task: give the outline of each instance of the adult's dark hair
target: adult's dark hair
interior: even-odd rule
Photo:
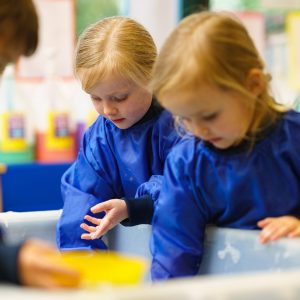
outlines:
[[[31,0],[0,0],[0,36],[4,38],[9,42],[10,48],[14,48],[21,55],[29,56],[34,53],[37,47],[38,43],[38,16],[34,4]]]

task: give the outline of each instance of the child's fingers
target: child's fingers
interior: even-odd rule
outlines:
[[[291,231],[291,227],[287,224],[288,225],[284,225],[280,222],[273,222],[263,229],[261,233],[261,242],[264,243],[268,242],[269,241],[275,241],[283,237],[286,237],[289,233]]]
[[[111,206],[110,201],[106,201],[101,203],[100,203],[90,208],[92,209],[90,209],[93,213],[97,213],[105,211],[111,208]]]
[[[268,242],[269,241],[275,241],[283,237],[300,237],[300,221],[294,217],[290,216],[282,216],[284,217],[272,218],[267,218],[259,222],[258,221],[258,226],[262,227],[263,228],[260,234],[260,240],[263,244]]]
[[[109,222],[107,225],[107,222],[103,222],[102,221],[101,226],[98,226],[96,231],[91,234],[91,236],[93,240],[98,239],[103,235],[109,230]]]
[[[266,232],[261,232],[259,235],[259,240],[261,244],[265,244],[269,241],[269,237],[268,234],[264,233]]]
[[[92,217],[88,215],[87,215],[83,218],[86,220],[98,226],[99,224],[100,226],[101,221],[100,219],[93,217]]]
[[[258,222],[257,221],[257,226],[261,228],[262,228],[270,224],[273,220],[273,218],[266,218],[262,220]]]
[[[289,236],[291,232],[292,232],[298,228],[296,227],[299,227],[300,229],[300,226],[298,226],[296,224],[293,218],[287,217],[283,218],[279,218],[278,221],[273,223],[273,233],[271,239],[272,240],[274,241],[279,239],[280,238]]]
[[[102,220],[101,225],[97,227],[97,230],[93,233],[91,235],[92,239],[96,239],[101,237],[102,236],[110,229],[111,223],[110,219],[104,217]]]
[[[259,236],[260,241],[263,245],[264,244],[268,242],[271,241],[273,235],[276,230],[276,227],[275,229],[272,223],[263,228]]]
[[[290,238],[300,237],[300,227],[297,227],[289,233],[288,236]]]
[[[94,226],[90,226],[84,223],[80,224],[80,227],[86,231],[89,231],[87,232],[91,233],[96,231],[96,227]]]
[[[274,230],[270,238],[273,241],[275,241],[283,237],[286,237],[289,233],[290,232],[290,228],[287,226],[283,226],[285,227],[279,227]]]
[[[102,233],[102,228],[101,230],[100,225],[95,232],[90,234],[92,240],[100,238],[103,234]]]
[[[82,234],[81,237],[81,239],[88,240],[92,240],[91,234]]]

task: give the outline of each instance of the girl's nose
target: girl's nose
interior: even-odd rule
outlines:
[[[205,137],[207,137],[209,133],[209,130],[207,128],[203,128],[202,131],[202,135]]]
[[[104,102],[103,105],[103,111],[104,115],[112,115],[116,114],[117,110],[115,106],[111,103],[107,102]]]
[[[208,128],[201,126],[199,124],[192,127],[195,127],[193,128],[193,132],[196,136],[201,138],[202,139],[206,139],[208,137],[209,133],[209,132]]]

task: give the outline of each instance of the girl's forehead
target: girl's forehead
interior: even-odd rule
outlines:
[[[162,97],[163,102],[175,102],[179,104],[186,105],[194,105],[197,103],[201,102],[202,105],[208,105],[207,100],[214,97],[220,93],[220,91],[216,88],[209,85],[205,83],[199,82],[199,85],[197,86],[192,87],[192,86],[186,88],[178,89],[172,89],[167,92],[166,91]]]
[[[175,115],[184,116],[190,116],[194,115],[211,113],[229,106],[238,104],[240,102],[244,103],[244,99],[242,95],[234,93],[233,91],[226,91],[221,89],[216,86],[213,86],[209,84],[199,84],[198,88],[179,91],[174,90],[165,94],[159,99],[162,105],[169,110]]]
[[[91,92],[97,90],[108,91],[115,90],[119,90],[128,89],[135,85],[134,84],[134,83],[130,80],[119,75],[110,75],[102,79],[97,83],[96,83],[94,87],[92,87]]]
[[[181,94],[174,94],[166,96],[162,100],[162,105],[172,112],[174,115],[185,116],[190,116],[196,114],[203,114],[212,110],[216,108],[219,104],[213,99],[208,96],[207,98],[197,97],[197,94],[190,95],[186,94],[187,95]]]

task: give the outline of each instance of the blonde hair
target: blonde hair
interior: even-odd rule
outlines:
[[[75,73],[81,82],[84,90],[88,91],[96,84],[109,75],[114,74],[120,75],[140,85],[148,85],[152,74],[152,70],[157,54],[155,43],[147,30],[140,24],[130,18],[118,16],[119,17],[111,17],[103,19],[92,25],[81,35],[76,48],[75,57]]]
[[[199,80],[204,80],[210,84],[217,86],[225,90],[235,91],[244,95],[246,100],[253,100],[248,102],[250,107],[253,107],[254,116],[246,137],[254,138],[259,130],[263,130],[262,126],[268,126],[276,122],[281,112],[287,110],[273,100],[269,92],[269,84],[270,76],[264,73],[264,64],[254,44],[247,31],[240,21],[233,16],[227,13],[213,12],[201,12],[189,16],[182,20],[178,27],[173,31],[164,44],[155,64],[151,86],[159,101],[163,102],[164,95],[169,92],[198,89]],[[263,78],[265,88],[261,95],[257,98],[252,95],[246,87],[246,80],[251,69],[258,69],[264,74]]]

